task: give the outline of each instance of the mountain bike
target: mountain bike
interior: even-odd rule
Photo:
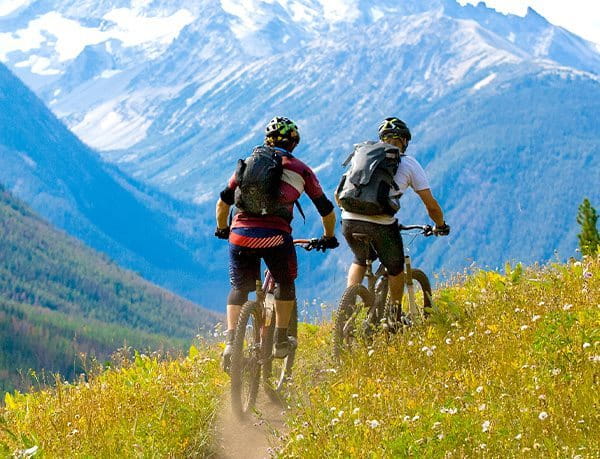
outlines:
[[[288,327],[288,339],[292,345],[287,356],[283,359],[276,359],[272,357],[276,319],[276,314],[274,293],[275,283],[273,276],[267,268],[263,282],[259,278],[256,282],[256,300],[247,301],[242,307],[236,327],[230,366],[232,409],[240,418],[244,418],[254,407],[257,397],[262,373],[264,389],[269,397],[276,402],[280,402],[282,390],[291,377],[297,341],[297,331],[298,317],[296,304],[294,306]],[[319,239],[297,239],[293,241],[295,245],[310,251],[318,247]]]
[[[367,260],[366,273],[367,285],[359,284],[349,286],[344,292],[340,300],[334,323],[333,356],[337,361],[344,352],[362,344],[368,344],[379,327],[387,332],[396,332],[407,326],[422,322],[429,314],[432,302],[430,281],[424,272],[412,267],[409,251],[409,247],[418,235],[428,237],[434,235],[433,228],[429,225],[399,225],[399,231],[404,234],[414,234],[413,238],[405,247],[402,298],[400,304],[389,304],[388,299],[388,273],[381,263],[374,272],[373,264],[376,259],[371,236],[367,234],[353,233],[353,238],[371,246],[370,255]]]

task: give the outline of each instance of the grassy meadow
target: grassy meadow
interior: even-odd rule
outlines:
[[[507,266],[504,273],[477,271],[434,293],[436,307],[427,323],[393,336],[377,335],[373,345],[344,358],[339,367],[331,359],[331,324],[302,325],[293,389],[296,395],[288,398],[287,429],[276,453],[288,458],[353,457],[362,458],[407,457],[548,457],[595,458],[600,456],[600,397],[598,389],[600,370],[600,258],[586,258],[581,262],[526,268]],[[218,369],[219,346],[191,347],[189,355],[170,359],[139,355],[121,359],[108,369],[92,371],[78,382],[70,384],[58,378],[54,387],[6,395],[0,418],[0,455],[26,457],[205,457],[215,451],[215,418],[228,388],[228,378]]]
[[[436,308],[429,322],[389,338],[380,335],[371,348],[346,357],[339,368],[324,368],[316,362],[328,360],[330,327],[304,327],[295,382],[305,395],[290,400],[289,436],[281,451],[281,456],[302,458],[319,457],[592,457],[600,457],[600,392],[598,387],[600,371],[600,260],[587,259],[582,262],[531,269],[507,266],[505,273],[478,271],[449,287],[434,292]]]
[[[57,378],[55,387],[23,394],[17,392],[5,395],[5,404],[0,421],[0,452],[1,456],[66,458],[75,457],[97,457],[104,458],[127,457],[204,457],[211,452],[215,417],[226,382],[226,377],[219,368],[218,355],[215,349],[199,350],[192,345],[188,356],[170,360],[161,359],[157,357],[137,354],[133,358],[117,356],[118,364],[113,368],[99,372],[93,370],[79,382],[70,384]]]

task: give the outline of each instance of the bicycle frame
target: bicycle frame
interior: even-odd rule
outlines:
[[[408,249],[405,248],[404,261],[404,269],[403,274],[408,296],[409,308],[408,313],[413,321],[422,321],[424,318],[423,312],[418,307],[416,302],[412,263]],[[379,266],[376,272],[373,272],[372,264],[375,260],[367,259],[366,264],[366,271],[364,276],[367,280],[367,287],[370,292],[374,292],[377,279],[382,275],[387,275],[387,271],[383,265]],[[411,225],[409,226],[399,226],[399,231],[418,230],[427,237],[433,234],[431,225]]]

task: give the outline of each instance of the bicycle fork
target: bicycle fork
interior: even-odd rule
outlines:
[[[424,319],[416,305],[414,285],[412,274],[412,270],[410,256],[404,256],[405,264],[405,282],[407,290],[408,295],[409,307],[409,315],[413,321]]]

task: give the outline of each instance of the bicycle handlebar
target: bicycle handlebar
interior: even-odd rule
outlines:
[[[294,245],[301,247],[307,251],[310,251],[316,248],[318,244],[319,240],[318,238],[312,238],[310,239],[294,239],[293,241]]]
[[[426,237],[428,237],[434,235],[434,228],[430,225],[399,225],[399,230],[401,231],[416,230],[421,230],[421,234],[422,234]]]

